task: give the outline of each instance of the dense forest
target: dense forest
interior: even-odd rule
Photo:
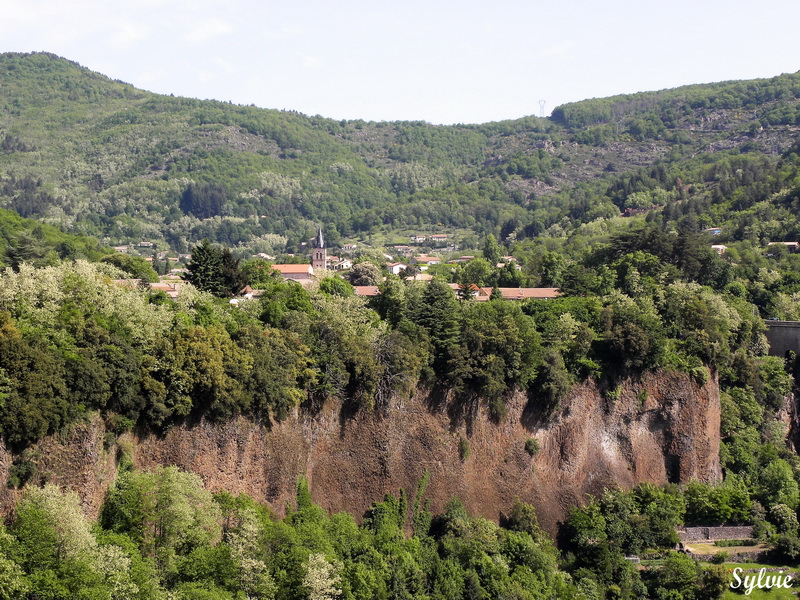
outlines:
[[[800,372],[796,356],[768,357],[764,318],[800,320],[800,254],[791,251],[800,234],[799,75],[706,85],[564,105],[550,117],[463,126],[347,121],[152,94],[101,76],[50,54],[0,56],[0,385],[0,436],[14,457],[7,485],[22,497],[0,534],[0,598],[518,598],[720,598],[729,585],[729,568],[671,552],[680,525],[749,524],[775,565],[799,565],[800,464],[782,410]],[[573,386],[592,379],[612,405],[624,378],[662,369],[684,372],[698,383],[720,385],[720,485],[692,481],[608,491],[572,509],[554,542],[539,528],[533,508],[518,501],[497,524],[468,515],[457,498],[440,514],[432,514],[424,496],[427,482],[377,501],[366,515],[328,514],[311,502],[307,481],[299,477],[295,503],[281,519],[253,498],[210,493],[196,476],[171,468],[141,472],[124,450],[118,457],[119,474],[94,525],[84,517],[76,495],[41,483],[35,448],[40,439],[100,415],[110,448],[128,431],[162,433],[180,423],[247,417],[269,428],[298,412],[314,414],[335,398],[344,416],[387,410],[390,400],[423,391],[446,399],[467,421],[482,410],[502,424],[510,398],[521,393],[542,423],[558,413]],[[299,252],[320,224],[333,245],[357,239],[366,247],[347,277],[331,274],[306,287],[282,280],[256,252]],[[415,232],[447,232],[477,256],[466,264],[430,267],[431,283],[385,274],[379,242],[405,242]],[[108,248],[146,240],[162,250],[192,253],[180,294],[174,299],[145,285],[157,279],[156,264]],[[562,296],[548,300],[476,302],[470,292],[473,287],[559,287]],[[368,299],[353,294],[356,284],[376,285],[381,293]],[[637,570],[628,555],[651,556],[654,567]],[[231,300],[246,284],[260,292],[256,298]],[[540,450],[534,436],[525,447],[532,457]]]

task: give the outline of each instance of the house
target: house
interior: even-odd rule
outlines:
[[[656,204],[646,208],[637,208],[629,207],[625,209],[621,216],[624,217],[631,217],[647,213],[651,210],[658,208]]]
[[[280,273],[284,280],[290,280],[305,284],[306,283],[310,282],[314,274],[314,268],[308,264],[275,264],[271,267]]]
[[[113,280],[114,283],[121,287],[131,289],[136,289],[145,286],[153,292],[163,291],[168,296],[173,299],[178,297],[184,281],[179,279],[163,279],[158,282],[152,283],[145,282],[140,279],[123,279],[121,280]]]
[[[447,242],[448,238],[448,234],[433,234],[427,238],[433,243],[439,244],[443,244]]]
[[[711,245],[711,249],[714,250],[717,254],[721,255],[725,253],[728,247],[726,245],[720,244],[713,244],[715,245]]]
[[[349,244],[346,244],[342,246],[342,250],[347,251],[353,251],[357,249],[357,244],[353,243]]]
[[[468,262],[473,259],[474,259],[474,256],[470,255],[466,255],[468,256],[462,256],[457,258],[450,261],[452,263],[463,263]]]
[[[513,300],[538,299],[551,299],[556,298],[562,295],[558,288],[497,288],[504,299]],[[489,295],[491,295],[492,288],[481,288],[488,291]]]
[[[414,243],[423,243],[428,240],[428,236],[422,235],[413,235],[415,236],[411,236],[411,242]]]
[[[484,298],[481,298],[481,288],[474,284],[470,284],[465,287],[464,285],[456,283],[449,283],[448,285],[458,297],[463,298],[467,296],[467,289],[469,292],[469,297],[478,301],[484,301],[489,299],[488,297]]]
[[[408,264],[397,262],[399,263],[388,263],[386,266],[387,270],[392,274],[399,275],[401,271],[408,268]]]
[[[352,268],[353,264],[351,260],[344,258],[346,259],[341,259],[329,265],[329,268],[333,270],[347,270]]]
[[[113,280],[113,283],[121,287],[130,289],[134,289],[141,285],[142,280],[137,278],[138,279],[123,279]]]
[[[767,244],[770,245],[783,245],[791,253],[797,252],[800,247],[800,242],[795,242],[790,241],[778,242],[772,241]]]
[[[549,299],[558,297],[562,294],[557,288],[497,288],[503,300]],[[493,291],[493,287],[480,287],[473,284],[469,286],[471,294],[473,300],[481,302],[490,300]],[[450,283],[449,285],[457,295],[462,288],[460,284]]]
[[[505,268],[507,264],[512,264],[510,263],[504,262],[500,262],[496,264],[496,269],[501,269]],[[521,266],[517,264],[513,264],[513,268],[517,271],[521,271],[522,267]]]
[[[715,236],[721,234],[721,229],[718,227],[708,227],[710,228],[706,228],[702,231],[705,233],[708,233]]]
[[[355,296],[364,296],[369,297],[376,296],[380,293],[377,286],[354,286]]]
[[[431,265],[438,265],[442,263],[442,259],[438,257],[422,255],[415,257],[416,262],[419,263],[430,266]]]
[[[138,245],[139,248],[150,248],[154,247],[155,243],[148,241],[141,241]]]
[[[240,294],[243,298],[248,299],[256,298],[264,294],[264,290],[258,289],[253,289],[249,284],[241,290]]]
[[[128,252],[129,248],[130,247],[126,245],[122,245],[120,246],[114,246],[113,249],[117,252],[124,253]]]
[[[411,256],[414,252],[414,248],[410,246],[406,245],[396,245],[392,247],[395,251],[397,253],[404,256]]]
[[[169,297],[174,299],[178,297],[182,286],[184,282],[179,280],[169,281],[163,280],[156,283],[149,283],[150,290],[154,292],[163,291]]]

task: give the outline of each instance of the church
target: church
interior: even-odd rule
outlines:
[[[309,283],[316,276],[323,276],[326,269],[327,257],[327,251],[323,235],[322,229],[319,228],[313,244],[311,264],[275,264],[271,267],[278,271],[285,280],[290,280],[295,281],[304,285]]]
[[[314,242],[311,265],[314,272],[326,270],[327,252],[323,236],[322,228],[320,227]]]

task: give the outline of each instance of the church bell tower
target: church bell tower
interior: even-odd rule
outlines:
[[[311,264],[313,269],[316,272],[326,270],[326,250],[322,230],[320,227],[314,243],[312,255],[312,260]]]

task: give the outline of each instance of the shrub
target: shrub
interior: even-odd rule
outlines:
[[[616,387],[607,389],[605,395],[608,400],[612,402],[616,402],[619,398],[621,394],[621,385],[617,385]]]
[[[465,438],[461,437],[459,443],[459,455],[462,462],[466,461],[469,457],[471,453],[469,441]]]
[[[709,561],[713,564],[722,564],[728,561],[729,557],[729,552],[722,551],[714,555]]]
[[[642,389],[637,392],[637,400],[639,401],[640,407],[643,407],[648,397],[648,393],[646,389]]]
[[[529,438],[525,443],[525,451],[532,457],[536,456],[540,450],[540,445],[537,439],[533,438]]]
[[[23,453],[12,465],[9,470],[8,487],[16,489],[20,488],[36,474],[36,465],[27,453]]]

